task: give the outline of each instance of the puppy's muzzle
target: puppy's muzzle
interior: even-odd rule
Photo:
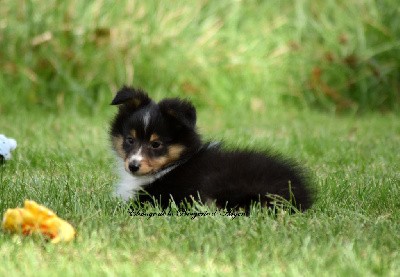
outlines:
[[[130,162],[128,167],[129,167],[130,172],[132,173],[136,173],[140,168],[140,161],[134,160]]]

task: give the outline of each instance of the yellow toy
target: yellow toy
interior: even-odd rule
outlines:
[[[2,228],[11,232],[21,233],[24,235],[37,234],[41,234],[50,238],[52,243],[57,243],[61,241],[71,241],[75,236],[75,229],[67,222],[58,217],[54,212],[45,207],[40,205],[33,201],[25,199],[24,208],[9,209],[5,212],[2,223]]]

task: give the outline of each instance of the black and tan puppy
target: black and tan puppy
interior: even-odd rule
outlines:
[[[113,147],[120,163],[121,180],[116,189],[116,194],[126,200],[132,198],[137,199],[141,202],[156,200],[164,207],[168,206],[170,198],[177,202],[194,199],[203,203],[213,201],[219,207],[231,209],[242,207],[248,209],[252,202],[261,201],[262,205],[269,206],[272,194],[291,202],[297,209],[304,210],[310,207],[312,200],[311,193],[306,183],[306,179],[301,169],[292,162],[274,155],[270,155],[254,151],[224,150],[214,143],[203,143],[196,129],[196,110],[190,102],[177,99],[165,99],[157,103],[151,100],[143,90],[124,87],[115,96],[112,105],[119,105],[119,111],[112,122],[110,131]]]

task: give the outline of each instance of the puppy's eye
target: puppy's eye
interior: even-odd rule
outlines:
[[[151,142],[150,143],[150,147],[153,149],[157,149],[161,147],[162,145],[163,144],[159,141],[153,141]]]
[[[125,140],[127,144],[132,145],[134,142],[134,138],[129,136],[128,137],[127,136]]]

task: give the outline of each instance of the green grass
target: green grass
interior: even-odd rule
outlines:
[[[171,1],[111,1],[38,1],[4,0],[0,12],[0,133],[17,139],[18,145],[12,160],[0,167],[0,211],[23,205],[24,199],[31,199],[50,208],[77,228],[78,236],[72,243],[51,245],[39,237],[21,237],[0,232],[0,275],[79,276],[186,275],[297,276],[400,276],[400,174],[399,151],[400,147],[399,92],[399,6],[395,0],[369,1]],[[199,129],[206,139],[223,140],[228,147],[269,148],[297,160],[309,169],[318,197],[314,207],[303,214],[270,216],[264,211],[255,211],[248,217],[231,218],[221,215],[204,217],[176,216],[152,217],[129,216],[129,206],[110,196],[117,179],[107,133],[108,123],[115,111],[109,104],[115,92],[124,83],[143,87],[157,100],[167,96],[189,97],[198,107]],[[199,205],[187,211],[213,211]],[[145,206],[143,213],[157,212],[157,208]],[[352,112],[336,117],[332,112],[344,110]]]
[[[144,217],[128,215],[128,207],[109,196],[118,177],[113,170],[113,159],[107,139],[107,123],[115,108],[110,107],[97,116],[83,116],[70,111],[60,115],[22,112],[3,116],[0,127],[3,132],[18,139],[19,145],[12,160],[0,168],[0,211],[4,212],[6,208],[20,206],[25,198],[33,199],[51,208],[77,228],[78,236],[72,243],[51,245],[38,238],[22,238],[0,232],[0,251],[2,258],[1,275],[16,276],[35,272],[42,276],[67,275],[105,275],[116,276],[137,274],[156,275],[172,274],[219,275],[229,274],[264,275],[364,276],[368,275],[395,276],[400,273],[400,250],[399,200],[400,194],[398,152],[400,145],[400,122],[396,116],[373,115],[357,118],[349,116],[337,118],[313,112],[300,112],[292,109],[272,111],[263,115],[249,112],[239,118],[234,116],[243,108],[238,107],[212,113],[207,109],[199,109],[199,129],[209,138],[221,138],[230,146],[249,146],[260,149],[269,147],[303,162],[312,172],[314,186],[320,192],[314,208],[304,214],[269,216],[264,212],[255,211],[250,217],[238,217],[234,219],[221,215],[192,219],[188,216]],[[142,212],[153,212],[158,210],[147,206]]]
[[[400,111],[399,75],[400,69],[400,49],[399,6],[396,0],[342,1],[337,0],[317,1],[306,0],[292,1],[157,1],[118,1],[118,6],[113,0],[85,1],[45,1],[5,0],[0,11],[0,91],[7,92],[11,86],[15,92],[1,97],[0,110],[9,111],[12,105],[24,103],[27,108],[37,104],[49,110],[61,110],[66,106],[74,106],[90,113],[97,113],[105,107],[112,92],[123,83],[140,85],[159,95],[185,95],[193,97],[199,104],[219,106],[243,101],[250,95],[275,103],[284,101],[304,107],[314,107],[329,111],[341,111],[366,112],[370,110],[385,111]]]

